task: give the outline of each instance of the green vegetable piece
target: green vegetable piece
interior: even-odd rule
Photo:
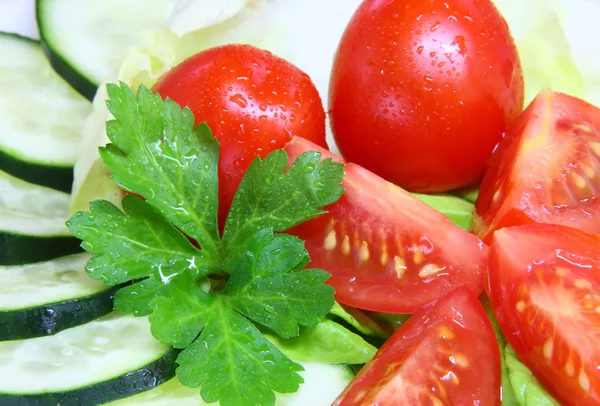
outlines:
[[[269,328],[283,338],[296,337],[299,333],[299,325],[312,326],[318,323],[318,317],[326,315],[334,304],[333,288],[323,283],[331,276],[321,269],[308,269],[300,271],[294,271],[305,264],[308,255],[301,240],[292,236],[280,234],[274,235],[270,228],[258,232],[254,238],[248,242],[244,255],[237,259],[235,268],[229,270],[231,276],[222,294],[237,311],[258,323]]]
[[[107,122],[107,134],[112,143],[101,149],[101,157],[113,173],[112,177],[121,187],[144,197],[171,223],[198,242],[203,250],[212,258],[218,259],[218,228],[217,219],[218,197],[218,180],[217,171],[219,152],[219,145],[206,125],[199,125],[194,131],[194,116],[188,108],[182,109],[174,102],[168,99],[163,102],[159,94],[153,94],[146,86],[141,86],[136,96],[130,88],[122,83],[120,87],[113,84],[107,85],[109,99],[106,104],[116,120]]]
[[[408,314],[398,314],[379,312],[369,312],[369,316],[379,325],[387,331],[390,335],[394,333],[400,326],[409,320],[412,315]]]
[[[513,348],[509,345],[507,345],[504,352],[507,367],[518,406],[561,406],[543,387],[538,380],[534,377],[532,373],[518,358]]]
[[[330,310],[330,315],[338,317],[358,331],[360,333],[369,336],[387,339],[391,335],[364,313],[360,309],[356,309],[348,306],[343,306],[336,302]]]
[[[184,269],[193,269],[201,274],[211,264],[202,252],[198,250],[174,227],[164,220],[158,212],[140,198],[129,195],[123,199],[124,213],[108,201],[95,201],[90,204],[91,213],[79,212],[66,223],[70,231],[83,241],[82,246],[85,250],[96,255],[85,265],[89,275],[108,284],[116,285],[133,280],[154,275],[159,278],[165,278]]]
[[[265,334],[281,351],[291,358],[301,362],[316,362],[332,364],[365,364],[376,354],[377,348],[365,341],[361,336],[332,320],[326,319],[314,326],[302,329],[300,336],[287,339],[283,339],[275,335]]]
[[[223,235],[223,242],[229,251],[243,250],[246,243],[259,229],[270,228],[276,231],[283,231],[323,213],[322,208],[338,200],[344,190],[340,183],[343,177],[343,165],[334,162],[330,159],[321,160],[321,154],[314,151],[305,152],[297,158],[288,171],[284,173],[288,165],[288,157],[284,150],[277,150],[270,154],[263,160],[255,159],[249,168],[241,182],[232,204],[226,223]],[[230,256],[230,260],[235,261],[235,256]]]
[[[437,195],[430,195],[417,193],[413,193],[413,195],[431,207],[447,216],[455,225],[468,231],[470,231],[473,216],[474,206],[473,204],[456,196],[443,194]]]
[[[152,310],[150,304],[153,299],[160,296],[168,296],[168,285],[161,280],[154,276],[152,276],[144,280],[122,288],[116,292],[114,299],[114,308],[120,312],[126,314],[133,314],[136,316],[145,316],[151,314]]]
[[[475,203],[478,197],[479,193],[479,187],[474,188],[462,189],[455,192],[453,194],[458,197],[465,200],[470,203]]]
[[[536,15],[537,19],[535,24],[518,45],[518,49],[525,78],[525,106],[540,92],[548,88],[578,97],[585,98],[586,91],[583,76],[574,62],[572,52],[561,21],[556,11],[547,8],[542,10]]]
[[[502,406],[516,406],[519,404],[515,395],[511,381],[509,371],[507,367],[505,356],[505,349],[507,345],[506,339],[502,332],[494,314],[489,297],[485,294],[480,297],[480,300],[484,308],[492,326],[493,327],[500,352],[501,368],[502,372],[501,391]]]
[[[205,292],[196,285],[190,274],[186,272],[174,278],[169,284],[170,297],[159,297],[152,302],[153,312],[150,316],[153,334],[162,342],[170,344],[178,348],[187,348],[181,352],[177,360],[180,366],[177,370],[177,376],[183,384],[193,387],[202,385],[201,394],[204,400],[209,403],[219,401],[222,406],[273,405],[275,401],[273,390],[283,393],[296,392],[303,380],[296,372],[302,370],[301,366],[293,362],[282,353],[249,321],[231,309],[228,298],[221,296],[214,296]]]

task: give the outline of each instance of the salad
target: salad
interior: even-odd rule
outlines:
[[[600,10],[594,1],[432,0],[340,0],[295,2],[291,0],[184,0],[122,1],[40,0],[18,9],[24,23],[2,22],[0,77],[0,405],[431,405],[600,405],[599,344],[600,306],[600,220],[597,201],[600,158],[600,86],[596,45],[580,38]]]

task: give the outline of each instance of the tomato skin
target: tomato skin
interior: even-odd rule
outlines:
[[[375,405],[379,406],[450,405],[500,405],[500,386],[501,378],[500,355],[494,332],[482,306],[474,295],[464,287],[452,292],[418,312],[402,325],[380,349],[371,361],[364,366],[334,403],[334,406],[359,406]]]
[[[327,149],[325,138],[325,114],[319,94],[308,75],[290,63],[266,51],[247,45],[226,45],[209,49],[190,57],[159,79],[152,89],[164,98],[169,98],[181,105],[189,107],[194,115],[196,125],[205,121],[221,144],[219,167],[219,223],[223,224],[240,181],[252,161],[257,155],[263,157],[274,150],[282,148],[295,135],[302,136]]]
[[[494,235],[490,251],[490,265],[487,290],[498,322],[508,341],[512,345],[522,362],[528,366],[545,387],[564,405],[600,405],[600,238],[569,227],[546,224],[533,224],[498,230]]]
[[[486,242],[490,242],[493,232],[503,227],[532,223],[551,223],[574,227],[595,234],[600,233],[600,201],[597,197],[600,185],[600,109],[584,101],[558,92],[544,91],[537,96],[509,130],[491,159],[489,168],[482,182],[476,205],[476,212],[473,223],[473,230]]]
[[[483,176],[486,162],[507,126],[518,116],[523,106],[523,76],[516,49],[505,22],[490,0],[366,0],[355,13],[342,38],[334,60],[329,91],[329,104],[331,124],[335,140],[344,158],[359,165],[408,190],[424,192],[442,192],[475,184]]]
[[[316,151],[321,153],[321,159],[331,159],[335,162],[344,164],[345,162],[343,158],[326,149],[319,146],[311,142],[304,138],[295,136],[288,142],[284,148],[285,152],[287,153],[290,166],[302,153],[309,151]]]
[[[345,167],[345,174],[342,184],[346,190],[337,202],[325,208],[328,212],[287,231],[303,239],[311,259],[310,266],[324,269],[332,275],[327,282],[336,289],[336,300],[344,304],[366,310],[405,314],[409,314],[460,286],[467,286],[476,296],[483,292],[485,272],[487,268],[487,247],[475,236],[453,225],[448,218],[405,191],[355,164],[349,162]],[[308,141],[296,139],[289,154],[291,158],[306,150],[314,149]]]

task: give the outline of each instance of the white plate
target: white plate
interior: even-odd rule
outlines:
[[[39,33],[35,19],[35,0],[0,0],[0,31],[17,33],[21,35],[37,39],[39,38]]]

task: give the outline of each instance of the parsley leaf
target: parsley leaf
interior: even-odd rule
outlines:
[[[154,300],[151,305],[155,310],[150,316],[153,334],[163,343],[169,343],[178,348],[186,348],[179,356],[177,360],[181,366],[177,369],[177,375],[183,384],[193,387],[202,385],[201,394],[206,402],[220,401],[223,406],[233,405],[274,404],[275,399],[273,390],[284,393],[295,392],[304,380],[295,372],[303,370],[301,366],[291,361],[269,341],[262,334],[253,324],[232,309],[226,297],[212,295],[201,290],[194,282],[190,274],[186,272],[174,278],[169,285],[170,297],[160,297]]]
[[[328,159],[320,161],[321,153],[314,151],[306,152],[299,156],[285,173],[288,163],[288,157],[284,150],[277,150],[270,154],[263,160],[255,159],[244,176],[232,204],[223,233],[223,242],[230,251],[242,248],[257,231],[264,228],[271,228],[275,231],[283,231],[325,212],[322,208],[338,200],[345,189],[339,184],[343,176],[343,166]]]
[[[117,291],[114,298],[114,308],[125,314],[133,314],[136,316],[146,316],[152,313],[150,304],[153,299],[160,296],[168,296],[168,285],[154,275],[141,281],[122,288]]]
[[[219,144],[206,125],[195,126],[191,112],[161,98],[142,86],[135,95],[124,83],[108,86],[108,106],[115,119],[107,123],[107,133],[112,143],[101,149],[101,155],[121,187],[146,199],[128,195],[122,200],[123,211],[105,200],[90,203],[90,213],[79,212],[68,221],[69,229],[83,241],[82,247],[95,255],[85,268],[91,276],[108,284],[134,283],[120,289],[115,296],[115,309],[138,316],[149,315],[153,335],[161,342],[181,349],[177,373],[181,382],[189,386],[199,387],[205,401],[238,406],[275,405],[275,393],[295,392],[303,381],[298,373],[302,368],[286,356],[264,336],[260,328],[286,338],[297,337],[304,328],[314,326],[328,313],[333,304],[333,289],[324,283],[329,275],[321,269],[303,269],[310,260],[302,241],[295,237],[278,233],[324,212],[322,208],[336,201],[342,193],[343,166],[321,157],[317,152],[303,153],[286,172],[289,159],[284,151],[276,151],[261,159],[254,160],[243,179],[232,205],[223,236],[219,236],[217,218],[217,196]],[[198,242],[199,248],[190,243],[187,236]]]
[[[170,99],[163,102],[160,96],[142,85],[136,95],[123,82],[120,87],[113,84],[108,85],[109,99],[106,104],[116,120],[107,121],[107,134],[112,143],[101,149],[101,157],[113,173],[113,178],[122,188],[139,194],[160,211],[165,218],[199,243],[202,249],[212,258],[219,258],[217,213],[218,207],[218,179],[216,171],[218,163],[219,150],[217,140],[212,137],[210,130],[205,124],[194,128],[193,114],[188,108],[182,109]]]
[[[210,262],[203,253],[195,248],[176,228],[171,225],[151,206],[138,197],[129,195],[124,198],[122,203],[125,213],[108,201],[95,201],[90,204],[91,213],[79,212],[68,222],[69,230],[83,240],[82,246],[85,250],[94,254],[86,266],[87,273],[94,278],[115,285],[154,275],[161,279],[185,269],[191,268],[197,271],[203,270]]]
[[[275,235],[269,228],[257,233],[252,240],[248,242],[244,255],[238,259],[227,284],[222,293],[228,298],[233,308],[258,323],[269,328],[283,338],[296,337],[299,333],[299,325],[310,326],[318,324],[318,317],[327,314],[334,304],[333,288],[323,283],[331,276],[321,269],[307,269],[299,272],[293,270],[306,263],[308,255],[301,240],[292,236],[279,234]]]

